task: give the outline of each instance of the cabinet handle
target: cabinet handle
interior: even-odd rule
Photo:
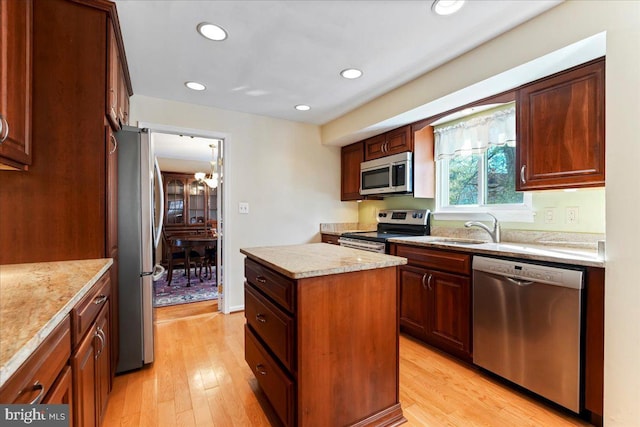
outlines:
[[[8,138],[9,134],[9,126],[7,121],[1,114],[0,116],[0,125],[3,131],[3,135],[0,139],[0,144],[1,144]]]
[[[267,279],[265,277],[261,276],[257,276],[256,279],[259,283],[261,283],[265,284],[267,281]]]
[[[98,305],[99,305],[105,302],[108,296],[101,294],[94,299],[93,304]]]
[[[427,277],[427,273],[424,273],[422,279],[422,284],[423,288],[426,288],[427,287],[426,282]]]
[[[257,373],[261,374],[262,375],[267,375],[267,372],[263,364],[258,364],[255,369]]]
[[[110,139],[113,146],[113,149],[109,151],[109,153],[110,155],[116,152],[117,148],[117,139],[112,135],[110,135]]]
[[[431,290],[432,292],[432,281],[433,277],[432,274],[429,274],[428,280],[427,282],[427,286],[430,292]]]
[[[526,164],[521,167],[520,175],[520,179],[522,184],[526,184],[525,173]]]
[[[40,404],[44,396],[44,392],[45,390],[43,385],[37,380],[33,385],[31,391],[34,391],[39,390],[38,394],[32,402],[28,403],[32,405],[36,404]]]
[[[95,333],[94,332],[94,337],[97,337],[101,342],[101,347],[99,351],[97,353],[94,358],[96,358],[97,359],[101,354],[104,349],[105,345],[105,340],[102,335],[102,331],[100,327],[97,327],[97,329]]]
[[[266,316],[263,314],[260,313],[256,315],[256,319],[258,322],[265,323],[267,322]]]

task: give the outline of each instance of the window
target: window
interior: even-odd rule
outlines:
[[[515,130],[515,103],[511,102],[490,108],[478,113],[457,120],[435,123],[434,127],[437,168],[437,206],[436,213],[448,213],[453,214],[483,212],[491,211],[500,218],[515,221],[532,221],[531,195],[515,191],[515,147],[516,143]],[[440,214],[439,218],[446,217]]]

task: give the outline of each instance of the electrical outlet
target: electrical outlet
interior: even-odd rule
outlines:
[[[239,213],[242,214],[248,214],[249,212],[249,203],[247,202],[239,202]]]
[[[554,208],[545,208],[544,211],[544,222],[547,224],[551,224],[555,223],[556,211],[555,213],[556,209]]]
[[[579,208],[577,207],[567,207],[566,210],[566,223],[569,224],[579,224]]]

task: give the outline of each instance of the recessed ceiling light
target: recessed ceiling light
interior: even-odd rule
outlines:
[[[185,82],[185,86],[190,89],[193,90],[198,91],[202,91],[206,89],[206,86],[200,83],[192,81],[187,81],[189,82]]]
[[[204,37],[211,40],[217,41],[221,41],[226,39],[228,35],[226,31],[221,27],[217,25],[209,23],[202,22],[197,27],[197,31]]]
[[[450,15],[455,13],[461,9],[465,2],[465,0],[435,0],[432,5],[432,9],[436,14],[441,15]]]
[[[307,105],[301,104],[300,104],[293,107],[297,110],[302,111],[307,111],[311,109],[311,107]]]
[[[342,70],[340,73],[341,76],[347,79],[355,79],[361,77],[363,73],[362,72],[361,70],[353,68],[349,68],[349,69]]]

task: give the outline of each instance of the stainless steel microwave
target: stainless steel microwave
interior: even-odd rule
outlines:
[[[412,193],[413,189],[412,154],[410,151],[401,153],[361,163],[360,172],[360,195],[394,194],[401,194]]]

